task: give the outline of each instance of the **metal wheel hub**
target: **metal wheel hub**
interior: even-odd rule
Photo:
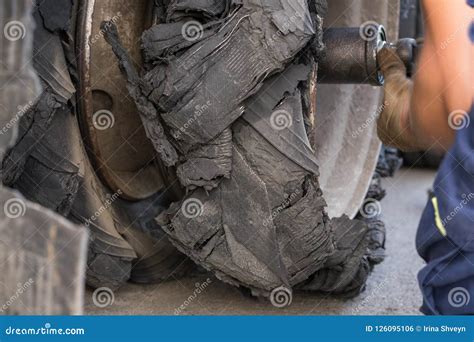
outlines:
[[[79,45],[78,50],[82,52],[79,56],[80,95],[78,99],[79,109],[79,120],[84,142],[96,173],[100,178],[112,191],[117,192],[124,198],[130,200],[140,200],[151,196],[164,186],[153,147],[147,138],[133,100],[129,97],[125,81],[110,47],[105,41],[100,26],[104,20],[112,20],[118,27],[124,44],[137,65],[141,65],[140,39],[142,32],[150,25],[153,1],[146,0],[124,1],[102,0],[88,0],[83,3],[79,23],[78,37]]]

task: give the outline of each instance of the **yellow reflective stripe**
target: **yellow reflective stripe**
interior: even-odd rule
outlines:
[[[438,202],[437,198],[433,196],[431,200],[434,208],[435,218],[435,222],[437,227],[441,234],[445,237],[447,236],[447,232],[442,222],[439,211]]]

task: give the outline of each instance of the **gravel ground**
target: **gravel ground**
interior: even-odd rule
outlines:
[[[293,303],[289,308],[277,309],[268,302],[251,298],[234,288],[205,275],[169,281],[153,285],[141,285],[129,284],[115,293],[113,303],[105,308],[99,308],[93,303],[91,291],[86,292],[86,314],[103,315],[171,315],[175,314],[190,315],[266,315],[270,314],[293,315],[416,315],[421,304],[421,299],[416,279],[417,272],[423,266],[423,262],[417,254],[414,243],[417,225],[427,199],[427,192],[431,185],[436,174],[432,171],[409,169],[402,169],[394,179],[384,180],[388,195],[382,202],[382,216],[387,225],[387,257],[384,263],[376,267],[369,280],[366,291],[354,300],[345,301],[315,294],[297,293],[293,295]],[[201,293],[194,298],[192,297],[198,287]]]

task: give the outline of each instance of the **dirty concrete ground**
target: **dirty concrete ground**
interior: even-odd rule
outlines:
[[[357,298],[346,301],[325,296],[305,293],[294,293],[292,306],[279,310],[266,301],[250,298],[235,288],[212,278],[210,284],[205,283],[209,276],[189,277],[182,279],[171,279],[164,283],[152,285],[143,285],[129,284],[114,293],[114,303],[104,308],[99,308],[92,302],[92,292],[86,292],[86,314],[103,315],[173,315],[178,313],[182,315],[365,315],[416,315],[421,304],[421,299],[416,279],[417,272],[423,266],[423,262],[417,254],[414,245],[417,224],[427,199],[427,191],[431,186],[435,175],[434,171],[411,169],[401,169],[394,179],[383,180],[388,195],[382,202],[382,214],[387,226],[387,257],[384,263],[376,267],[368,282],[366,291]],[[197,285],[203,290],[193,299]]]

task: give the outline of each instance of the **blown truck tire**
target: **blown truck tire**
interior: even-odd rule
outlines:
[[[93,287],[107,286],[115,289],[128,280],[145,283],[162,280],[182,274],[194,266],[189,257],[231,284],[249,287],[258,295],[268,296],[271,289],[279,285],[307,290],[317,290],[351,296],[359,293],[372,266],[383,259],[384,229],[378,218],[378,202],[383,196],[379,177],[392,173],[399,162],[383,149],[376,135],[375,120],[381,109],[381,89],[366,85],[317,85],[314,76],[300,91],[305,94],[308,116],[300,122],[298,134],[306,135],[312,156],[308,162],[319,169],[317,178],[309,177],[302,185],[305,192],[288,199],[287,208],[310,193],[313,198],[313,215],[323,222],[321,228],[330,230],[337,226],[355,234],[363,230],[358,222],[365,221],[371,233],[361,236],[356,243],[345,233],[336,238],[340,246],[354,255],[368,255],[362,266],[348,263],[343,267],[350,279],[344,283],[330,269],[346,256],[340,253],[327,260],[313,261],[318,271],[308,278],[293,270],[289,282],[272,279],[265,286],[234,269],[232,277],[224,272],[217,259],[208,264],[186,244],[184,236],[178,236],[169,215],[176,215],[186,200],[197,198],[206,206],[207,196],[219,185],[209,173],[193,179],[187,169],[174,166],[169,161],[176,157],[163,150],[161,126],[149,126],[151,116],[146,117],[130,80],[131,74],[124,75],[124,59],[119,64],[116,57],[127,55],[128,69],[151,71],[153,48],[146,50],[159,23],[167,20],[165,8],[172,3],[176,22],[189,14],[204,17],[204,29],[213,30],[212,19],[219,20],[219,15],[228,9],[219,5],[207,12],[201,9],[186,12],[177,1],[159,1],[63,0],[59,1],[45,0],[36,6],[35,65],[44,89],[39,101],[31,106],[22,118],[18,139],[3,161],[2,175],[4,184],[16,188],[27,198],[54,210],[73,221],[87,225],[91,236],[88,256],[87,283]],[[370,20],[385,25],[390,40],[397,40],[399,12],[398,1],[377,2],[362,0],[357,2],[332,0],[326,10],[324,1],[312,1],[313,22],[328,27],[358,27]],[[215,144],[214,148],[228,156],[227,144],[232,138],[231,130],[224,129]],[[248,124],[241,120],[233,128],[233,134],[252,137]],[[104,38],[117,27],[114,53]],[[228,165],[219,161],[217,174],[226,174]],[[283,112],[292,110],[291,98],[287,103],[280,103]],[[250,141],[235,141],[242,151]],[[204,152],[197,151],[190,159],[200,159]],[[272,270],[278,273],[282,266],[272,263]],[[205,103],[201,103],[198,112],[209,110]],[[318,67],[313,63],[311,73],[316,76]],[[181,146],[181,151],[194,151],[188,146]],[[184,62],[192,65],[197,62],[191,59]],[[348,272],[351,267],[361,275]],[[197,242],[205,246],[209,240]]]
[[[253,294],[274,298],[283,293],[290,297],[292,288],[352,296],[361,291],[374,264],[380,261],[384,238],[383,228],[380,223],[354,219],[367,193],[380,152],[380,143],[375,139],[376,149],[369,147],[360,154],[361,144],[353,152],[365,165],[364,170],[356,169],[346,180],[363,180],[361,172],[370,170],[361,193],[337,173],[359,165],[347,156],[339,162],[346,169],[334,168],[332,174],[339,177],[332,190],[349,189],[350,198],[346,202],[347,193],[335,194],[340,211],[331,203],[327,205],[324,196],[331,188],[331,183],[322,191],[319,180],[322,175],[320,165],[330,164],[314,151],[322,150],[329,138],[318,144],[319,113],[316,109],[316,76],[323,75],[322,81],[343,79],[380,85],[375,56],[386,40],[385,29],[371,22],[354,29],[323,30],[327,9],[323,1],[291,3],[285,0],[274,3],[266,0],[260,2],[167,2],[161,7],[154,25],[143,33],[141,41],[145,64],[138,70],[115,22],[109,20],[101,25],[106,39],[120,64],[130,95],[137,105],[142,122],[163,164],[174,170],[185,193],[156,219],[175,246],[199,265],[212,272],[220,279],[233,285],[249,288]],[[365,117],[359,127],[349,126],[340,136],[339,148],[332,157],[347,148],[348,142],[359,137],[374,137],[366,129],[373,128]],[[351,63],[351,53],[355,53],[371,70],[352,64],[354,68],[327,70],[329,56]],[[378,203],[371,197],[371,204],[360,214],[365,218],[374,218]],[[337,54],[350,40],[354,43],[345,55]],[[361,88],[357,96],[365,96],[371,89]],[[377,108],[380,100],[377,95],[371,102]],[[363,77],[353,77],[357,67]],[[370,116],[375,122],[377,111]],[[340,121],[336,127],[345,127]]]

